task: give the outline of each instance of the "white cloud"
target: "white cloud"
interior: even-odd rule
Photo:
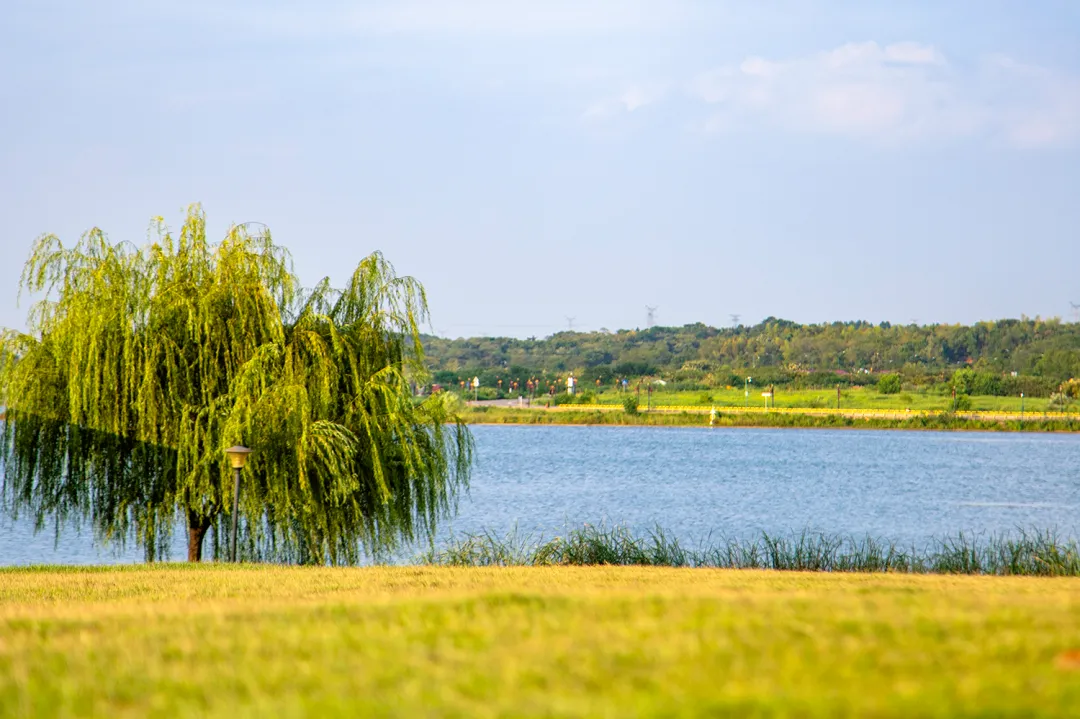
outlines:
[[[643,88],[634,86],[630,88],[620,97],[620,101],[627,111],[631,112],[639,108],[652,103],[659,98],[659,94],[648,91]]]
[[[665,87],[658,85],[649,86],[637,85],[631,85],[619,94],[603,98],[590,105],[583,113],[583,118],[590,120],[606,118],[623,113],[630,113],[661,100],[665,93]]]
[[[776,61],[750,56],[737,65],[727,65],[699,75],[690,84],[690,95],[714,108],[706,128],[717,132],[764,125],[791,131],[859,136],[882,141],[899,141],[931,136],[989,135],[1015,146],[1056,146],[1080,141],[1080,82],[1043,69],[1023,65],[998,56],[968,68],[953,66],[935,47],[909,42],[881,46],[874,42],[853,43],[795,60]]]
[[[932,47],[911,42],[903,42],[890,45],[885,48],[885,56],[888,60],[899,63],[916,64],[943,64],[943,57]]]

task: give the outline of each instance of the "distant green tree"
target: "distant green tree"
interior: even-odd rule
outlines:
[[[1052,394],[1049,399],[1048,408],[1052,411],[1057,411],[1061,412],[1066,411],[1070,408],[1073,402],[1072,398],[1065,393],[1060,391]]]
[[[902,389],[902,384],[901,377],[897,374],[885,374],[879,380],[877,386],[878,391],[883,394],[898,394]]]
[[[1067,349],[1052,349],[1044,353],[1035,364],[1034,373],[1041,376],[1051,377],[1060,381],[1080,376],[1080,351],[1076,347]]]
[[[1003,383],[1000,376],[996,374],[988,372],[975,372],[971,387],[971,394],[986,396],[996,396],[1002,394]]]
[[[972,370],[966,368],[955,371],[950,380],[950,387],[959,395],[966,395],[970,394],[974,391],[976,380],[976,373]]]
[[[639,401],[637,397],[633,395],[628,395],[623,399],[622,403],[624,410],[627,414],[636,415],[639,411]]]

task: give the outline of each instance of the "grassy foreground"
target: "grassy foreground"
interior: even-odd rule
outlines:
[[[5,716],[597,716],[1075,716],[1080,692],[1080,579],[803,573],[629,567],[399,568],[354,569],[151,565],[121,568],[0,570],[0,715]]]

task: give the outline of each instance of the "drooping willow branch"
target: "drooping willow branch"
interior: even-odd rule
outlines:
[[[468,430],[437,401],[415,402],[407,380],[424,374],[419,328],[429,312],[423,287],[412,278],[398,276],[379,252],[362,260],[342,290],[324,281],[302,292],[286,251],[274,244],[268,231],[255,235],[235,226],[221,243],[208,243],[202,208],[192,206],[176,238],[159,217],[151,227],[157,238],[145,247],[109,243],[101,230],[91,230],[71,249],[49,234],[37,240],[23,273],[21,290],[42,296],[30,310],[27,333],[6,332],[0,351],[0,401],[8,410],[0,440],[5,469],[1,496],[8,511],[89,520],[101,538],[133,537],[152,557],[162,552],[178,512],[193,525],[217,530],[233,491],[221,450],[235,443],[254,448],[240,507],[252,547],[317,562],[352,563],[363,548],[382,548],[430,534],[467,479],[473,447]]]

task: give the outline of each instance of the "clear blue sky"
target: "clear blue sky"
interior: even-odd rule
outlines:
[[[896,1],[489,0],[308,3],[5,0],[0,12],[0,325],[23,326],[27,303],[17,308],[15,282],[34,237],[51,231],[70,241],[95,224],[116,240],[144,241],[150,216],[161,214],[177,226],[185,204],[200,200],[221,235],[230,222],[262,220],[291,251],[304,283],[343,278],[363,255],[381,248],[401,272],[415,275],[429,288],[435,330],[442,335],[543,335],[565,327],[567,315],[582,329],[643,326],[646,304],[659,306],[657,322],[728,324],[731,312],[752,323],[770,315],[806,322],[843,320],[955,322],[1033,315],[1071,317],[1068,302],[1080,300],[1080,5],[1074,0]]]

